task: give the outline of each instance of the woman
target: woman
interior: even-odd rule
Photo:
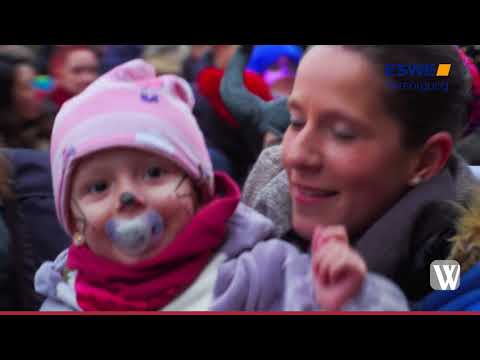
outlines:
[[[276,146],[264,151],[251,173],[244,188],[244,201],[272,219],[277,225],[276,233],[307,251],[312,234],[317,226],[341,224],[346,228],[351,242],[364,257],[369,269],[386,275],[399,284],[411,301],[419,300],[431,291],[429,279],[431,261],[448,258],[451,248],[450,239],[455,233],[455,208],[448,205],[453,201],[466,203],[474,180],[465,163],[453,154],[453,146],[466,126],[471,85],[467,72],[454,46],[403,46],[345,45],[341,46],[315,46],[305,56],[300,64],[288,106],[291,122],[280,147]],[[435,64],[451,64],[450,71],[447,77],[437,78]],[[436,72],[423,71],[432,65]],[[437,86],[443,80],[443,87]]]
[[[48,148],[50,135],[53,124],[53,119],[50,115],[48,109],[41,103],[33,86],[33,81],[36,75],[33,64],[25,58],[13,56],[3,55],[0,58],[0,147],[19,147],[39,149],[44,149]]]
[[[91,48],[87,46],[75,45],[58,47],[53,54],[50,61],[50,73],[55,80],[56,86],[52,93],[47,97],[54,105],[57,112],[63,103],[81,92],[97,78],[99,74],[99,59],[97,53]]]

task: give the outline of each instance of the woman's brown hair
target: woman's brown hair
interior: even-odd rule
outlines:
[[[421,91],[387,87],[384,95],[386,107],[396,120],[400,122],[404,131],[404,144],[409,147],[418,147],[425,143],[429,137],[438,132],[443,131],[449,132],[455,140],[458,140],[468,124],[468,111],[471,100],[471,79],[467,69],[464,65],[456,46],[450,45],[342,45],[346,49],[362,55],[374,65],[387,84],[403,83],[412,84],[420,82],[435,83],[440,81],[446,85],[445,91]],[[401,77],[394,75],[387,76],[386,67],[400,64],[404,66],[419,64],[449,64],[451,69],[447,77],[423,76],[419,79],[417,74],[407,74]]]

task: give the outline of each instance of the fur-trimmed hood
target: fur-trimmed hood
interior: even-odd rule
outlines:
[[[449,258],[457,261],[460,263],[462,272],[466,272],[476,264],[480,262],[480,186],[477,185],[472,191],[471,199],[465,205],[455,204],[455,207],[458,213],[458,218],[456,222],[456,235],[450,239],[452,246],[451,252]]]

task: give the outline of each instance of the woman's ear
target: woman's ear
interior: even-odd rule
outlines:
[[[441,172],[452,154],[453,146],[453,140],[451,135],[447,132],[440,132],[431,136],[424,145],[421,151],[413,174],[409,182],[412,187],[429,180]]]

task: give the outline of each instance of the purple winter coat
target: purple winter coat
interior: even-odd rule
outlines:
[[[229,222],[228,239],[191,286],[169,304],[161,310],[170,311],[314,311],[321,310],[315,300],[309,254],[303,254],[293,246],[285,241],[271,238],[273,222],[244,204],[240,204]],[[38,292],[48,297],[40,309],[46,311],[62,311],[81,310],[77,302],[74,288],[75,274],[68,279],[63,278],[62,274],[68,253],[65,251],[53,262],[44,263],[35,276],[35,287]],[[380,275],[369,273],[359,294],[341,310],[360,311],[397,311],[408,310],[407,300],[399,288],[390,281]]]

